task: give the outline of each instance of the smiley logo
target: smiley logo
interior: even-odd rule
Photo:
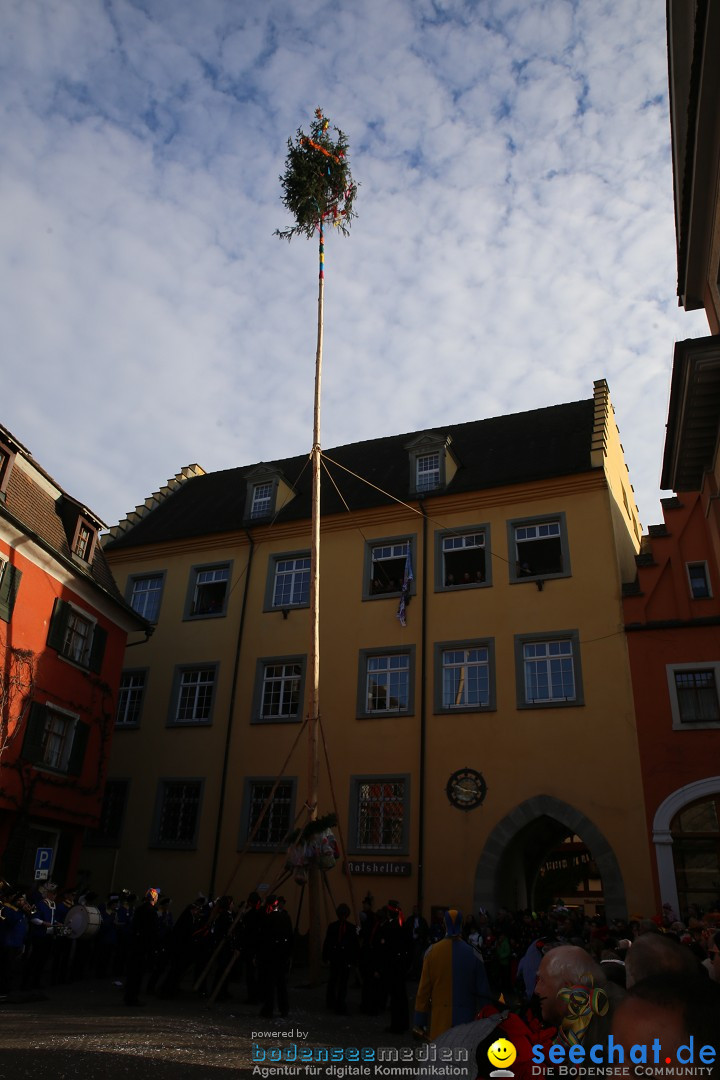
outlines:
[[[490,1047],[488,1051],[488,1058],[491,1064],[498,1068],[506,1068],[512,1065],[516,1058],[517,1054],[515,1047],[510,1041],[504,1038],[498,1038]]]

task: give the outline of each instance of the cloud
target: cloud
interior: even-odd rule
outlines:
[[[328,237],[323,428],[324,446],[587,398],[597,377],[608,380],[643,521],[658,519],[657,491],[673,340],[708,333],[703,317],[676,311],[664,13],[653,0],[635,4],[440,0],[245,4],[178,0],[36,3],[8,0],[3,9],[0,59],[7,74],[0,91],[2,318],[7,362],[15,374],[0,417],[64,486],[112,523],[186,463],[217,469],[306,452],[311,442],[317,253],[314,243],[280,243],[272,232],[287,223],[278,187],[288,140],[320,104],[350,138],[353,172],[361,185],[352,238]]]

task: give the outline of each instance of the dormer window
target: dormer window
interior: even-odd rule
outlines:
[[[280,471],[271,466],[261,464],[254,467],[246,476],[246,493],[244,513],[244,520],[248,523],[259,523],[268,521],[280,512],[294,496],[294,491]]]
[[[444,490],[453,478],[457,468],[457,462],[450,449],[451,440],[449,436],[433,432],[425,432],[404,446],[409,454],[409,493],[420,495]]]
[[[416,460],[416,490],[419,492],[425,492],[434,490],[440,486],[440,453],[438,451],[428,454],[419,455]]]
[[[0,501],[4,501],[5,497],[5,493],[15,455],[7,444],[0,442]]]
[[[269,481],[257,483],[253,487],[250,517],[254,519],[265,517],[271,513],[272,509],[273,483]]]
[[[73,542],[72,549],[73,554],[79,559],[86,563],[91,563],[94,551],[94,546],[97,535],[96,530],[86,521],[79,517]]]

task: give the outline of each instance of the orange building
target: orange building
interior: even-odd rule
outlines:
[[[632,672],[648,826],[654,849],[655,897],[686,914],[691,905],[716,907],[720,897],[720,520],[717,500],[720,493],[720,336],[677,342],[675,350],[661,486],[677,495],[663,501],[664,525],[651,527],[639,554],[637,582],[625,591],[624,608]],[[704,309],[713,336],[720,330],[720,72],[716,59],[720,45],[720,8],[705,1],[667,0],[668,52],[679,301],[685,311]]]
[[[102,523],[88,508],[64,492],[11,433],[0,426],[0,874],[7,879],[27,885],[49,875],[73,885],[85,829],[98,823],[112,734],[117,690],[128,631],[138,631],[146,625],[123,601],[116,588],[97,536]]]
[[[686,914],[693,903],[707,910],[720,898],[720,782],[716,774],[720,740],[720,579],[714,558],[704,500],[698,492],[691,491],[662,501],[665,524],[651,527],[638,557],[638,576],[634,586],[626,586],[624,605],[648,826],[655,852],[654,873],[658,904],[670,903],[674,910]]]

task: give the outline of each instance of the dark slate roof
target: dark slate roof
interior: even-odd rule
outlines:
[[[0,503],[0,514],[32,538],[80,578],[84,578],[100,589],[127,611],[131,610],[119,592],[100,543],[96,543],[92,565],[86,565],[72,555],[66,520],[69,506],[74,508],[75,517],[79,513],[94,524],[101,524],[92,512],[62,491],[25,448],[4,428],[0,427],[0,438],[4,438],[15,448],[19,456],[26,457],[37,471],[57,489],[56,497],[16,463],[10,471],[4,499]],[[133,618],[144,626],[144,621],[133,612]]]
[[[592,469],[590,457],[595,405],[591,399],[506,416],[433,428],[432,434],[451,438],[451,449],[459,468],[446,489],[426,496],[458,494],[584,472]],[[248,524],[244,519],[248,473],[254,483],[257,464],[192,477],[129,530],[105,544],[107,551],[180,539],[240,530]],[[383,506],[395,499],[417,501],[409,492],[409,444],[426,432],[417,431],[323,450],[324,458],[342,497],[323,471],[321,505],[324,516],[346,512],[343,498],[351,511]],[[311,473],[308,454],[262,464],[281,473],[297,494],[277,515],[277,522],[311,518]],[[348,470],[377,487],[373,487],[344,470]]]

